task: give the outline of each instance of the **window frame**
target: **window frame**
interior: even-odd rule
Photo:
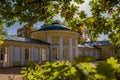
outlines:
[[[29,49],[28,47],[24,49],[24,60],[26,61],[30,61],[30,47]],[[27,53],[26,51],[27,49]]]
[[[1,46],[0,49],[0,61],[5,61],[5,55],[8,51],[8,48],[4,46]],[[2,54],[2,58],[1,56]]]
[[[63,58],[64,60],[68,60],[69,56],[69,48],[63,48]]]
[[[57,60],[58,58],[58,48],[53,48],[52,47],[52,58]],[[53,50],[54,49],[54,52]]]
[[[46,48],[42,48],[41,51],[42,62],[43,61],[47,61],[47,49]]]

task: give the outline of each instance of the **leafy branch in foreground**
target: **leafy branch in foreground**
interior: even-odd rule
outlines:
[[[0,45],[2,45],[3,44],[5,39],[4,39],[2,35],[0,35]]]
[[[24,68],[23,71],[20,72],[23,74],[22,78],[24,78],[26,80],[34,80],[32,79],[36,80],[40,79],[41,80],[77,80],[82,79],[80,80],[85,80],[87,79],[87,75],[77,66],[76,65],[72,65],[70,62],[66,61],[67,62],[63,61],[59,61],[61,62],[56,62],[50,63],[48,62],[41,66],[37,65],[31,66],[33,67]]]
[[[120,67],[117,64],[117,60],[115,60],[115,59],[111,57],[111,58],[104,62],[99,63],[95,66],[92,66],[88,63],[80,63],[76,65],[74,65],[68,61],[63,61],[55,62],[49,63],[51,62],[47,62],[43,65],[33,64],[33,63],[29,66],[26,68],[25,68],[21,71],[22,75],[22,79],[29,80],[39,80],[37,79],[42,80],[119,80],[120,78],[120,69],[119,71]]]

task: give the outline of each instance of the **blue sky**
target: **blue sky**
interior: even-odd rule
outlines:
[[[19,24],[17,21],[16,23],[8,28],[7,27],[7,31],[9,35],[13,35],[17,34],[17,29],[25,25],[25,23],[23,24]],[[43,24],[44,23],[40,22],[33,25],[35,28],[40,28],[41,24],[42,26]]]

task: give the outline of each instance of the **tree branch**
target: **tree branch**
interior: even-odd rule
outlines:
[[[36,0],[34,1],[28,2],[28,4],[31,4],[39,2],[39,3],[44,2],[40,0]]]

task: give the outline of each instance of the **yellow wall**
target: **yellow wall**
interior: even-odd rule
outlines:
[[[78,35],[80,34],[77,33],[72,31],[60,30],[50,30],[48,31],[37,31],[32,33],[31,36],[32,38],[37,39],[44,41],[48,42],[47,41],[47,37],[51,37],[52,39],[53,45],[56,41],[57,43],[59,39],[59,37],[63,37],[64,38],[64,42],[62,43],[65,43],[69,41],[66,39],[72,38],[74,41],[74,39],[78,39]],[[66,42],[66,40],[67,40],[67,41]]]
[[[103,59],[107,59],[111,57],[112,56],[111,53],[115,51],[114,50],[111,46],[112,45],[108,45],[104,46],[97,46],[102,49],[90,48],[84,48],[80,47],[79,50],[90,51],[91,51],[91,50],[95,52],[96,51],[98,51],[100,54],[100,58]]]
[[[111,54],[113,50],[110,45],[106,45],[108,46],[99,46],[101,49],[101,59],[106,59],[111,57]]]

